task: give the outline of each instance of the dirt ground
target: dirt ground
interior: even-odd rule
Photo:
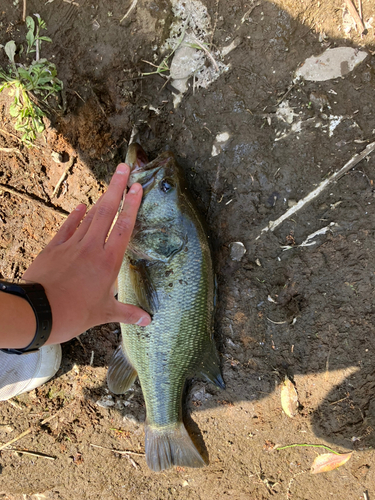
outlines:
[[[43,55],[55,63],[64,85],[59,108],[51,112],[46,131],[30,149],[18,140],[8,112],[10,98],[4,91],[0,96],[0,277],[18,279],[62,223],[65,214],[82,202],[91,205],[99,196],[125,152],[134,124],[139,128],[142,143],[152,159],[167,148],[173,150],[185,170],[193,194],[208,223],[219,287],[216,333],[227,390],[221,391],[196,379],[190,382],[186,400],[187,426],[203,446],[210,465],[198,470],[179,468],[159,473],[150,472],[144,460],[144,405],[139,385],[122,397],[110,395],[105,380],[108,361],[119,340],[119,324],[98,326],[63,346],[63,364],[56,377],[45,386],[0,405],[0,442],[6,443],[31,427],[33,431],[0,453],[0,499],[218,499],[375,499],[375,310],[374,299],[375,271],[375,153],[370,156],[273,232],[261,231],[375,138],[375,31],[371,26],[363,36],[343,23],[344,0],[312,0],[203,0],[210,20],[213,57],[235,40],[237,46],[220,60],[228,69],[205,89],[191,84],[177,109],[173,104],[172,86],[159,75],[143,75],[163,59],[161,49],[175,16],[168,0],[141,0],[121,23],[132,2],[83,0],[27,1],[27,14],[39,13],[47,24],[51,44],[43,44]],[[369,53],[365,61],[344,77],[322,82],[294,82],[294,73],[306,58],[336,46],[362,47]],[[0,43],[25,39],[21,1],[0,0]],[[274,452],[274,448],[294,444],[322,444],[341,452],[354,451],[350,460],[338,470],[314,475],[309,472],[313,459],[325,449],[298,446]],[[290,418],[281,410],[280,387],[286,376],[295,382],[300,404],[296,417]],[[297,131],[277,113],[281,106],[288,106],[302,125]],[[363,17],[375,26],[375,6],[373,0],[362,0]],[[247,251],[240,262],[231,258],[232,242],[241,242]],[[316,237],[312,246],[298,246],[310,235],[332,223],[329,231]],[[58,194],[51,195],[69,160],[73,163]],[[217,146],[217,134],[228,133],[227,143]],[[27,450],[56,458],[27,455],[13,450]],[[6,66],[6,55],[0,50],[0,65]],[[332,131],[332,117],[343,117]],[[64,163],[55,162],[57,152]]]

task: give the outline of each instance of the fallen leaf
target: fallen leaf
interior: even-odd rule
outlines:
[[[275,443],[271,442],[273,441],[267,440],[266,440],[264,445],[263,448],[266,451],[273,451],[275,448]]]
[[[336,78],[342,77],[350,72],[369,55],[367,52],[349,47],[328,48],[325,52],[317,56],[312,56],[305,60],[304,64],[296,70],[296,77],[302,77],[306,80],[315,81],[324,81]]]
[[[287,416],[293,418],[297,414],[297,410],[299,405],[298,396],[295,388],[292,382],[286,377],[281,388],[281,402],[282,408]]]
[[[74,464],[79,465],[81,465],[83,462],[84,461],[81,453],[77,452],[75,456],[74,455],[73,460]]]
[[[326,472],[333,470],[341,466],[347,462],[352,456],[352,452],[345,454],[339,454],[329,453],[320,455],[316,457],[312,465],[311,469],[311,473],[315,474],[319,473]]]

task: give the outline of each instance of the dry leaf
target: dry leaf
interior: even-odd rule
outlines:
[[[315,474],[329,471],[333,470],[341,466],[347,462],[352,456],[352,452],[345,454],[339,454],[329,453],[320,455],[316,457],[312,465],[311,469],[311,473]]]
[[[304,64],[296,70],[296,77],[302,77],[306,80],[315,81],[324,81],[336,78],[342,77],[351,71],[368,56],[367,52],[349,47],[328,48],[325,52],[317,56],[312,56],[305,60]]]
[[[297,414],[297,410],[299,405],[298,396],[295,388],[292,382],[286,377],[281,388],[281,402],[282,408],[288,417],[293,418]]]

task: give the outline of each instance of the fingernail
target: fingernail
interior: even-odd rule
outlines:
[[[116,173],[121,175],[125,175],[129,173],[129,167],[125,164],[120,164],[117,166]]]
[[[77,211],[83,211],[81,210],[86,209],[86,205],[84,204],[80,204],[74,209]]]
[[[141,317],[136,324],[136,325],[141,326],[148,326],[150,323],[151,322],[149,317],[147,316],[143,316],[145,317]]]
[[[129,192],[131,194],[136,194],[140,191],[141,187],[141,185],[137,183],[138,184],[133,184],[130,189]]]

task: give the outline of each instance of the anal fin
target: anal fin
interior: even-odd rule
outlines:
[[[175,466],[196,468],[205,466],[207,464],[195,446],[182,422],[179,422],[174,425],[159,428],[151,425],[146,425],[145,430],[145,441],[146,461],[149,468],[154,471],[158,472]]]
[[[208,381],[212,383],[221,389],[225,389],[225,383],[222,376],[218,354],[216,348],[214,344],[212,344],[212,348],[208,351],[206,355],[198,367],[198,372]]]
[[[122,394],[126,392],[131,386],[134,382],[137,376],[137,373],[127,358],[122,349],[121,344],[115,351],[110,361],[108,370],[107,375],[107,381],[110,391],[116,394]]]

